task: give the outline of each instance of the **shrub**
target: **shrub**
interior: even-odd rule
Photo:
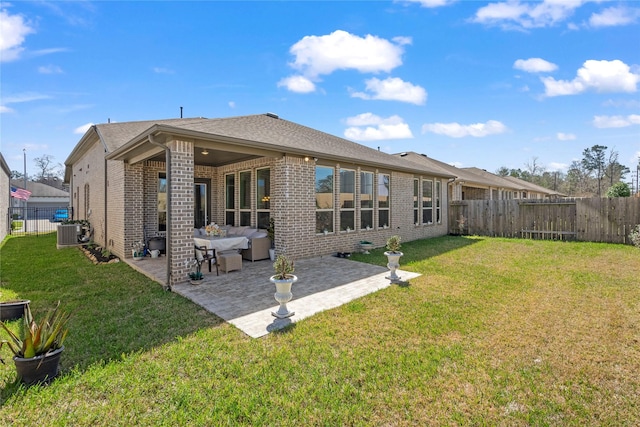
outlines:
[[[287,279],[294,271],[294,262],[290,259],[284,255],[281,254],[277,256],[276,260],[273,265],[274,270],[276,279],[281,280]]]
[[[640,249],[640,224],[635,226],[635,227],[630,234],[629,237],[634,246],[635,246]]]
[[[614,197],[630,197],[631,191],[628,184],[620,182],[612,185],[607,191],[606,196],[611,198]]]

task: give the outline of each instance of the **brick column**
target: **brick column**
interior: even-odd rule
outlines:
[[[171,277],[167,279],[169,286],[187,281],[187,276],[189,269],[185,262],[194,258],[193,239],[194,209],[194,144],[190,141],[172,140],[167,144],[171,152],[170,179],[171,202],[167,207],[170,214],[170,227],[167,232],[167,240],[169,244],[168,262],[170,263]]]
[[[136,242],[142,242],[144,239],[144,201],[142,195],[144,183],[144,170],[142,162],[132,165],[124,164],[124,193],[125,197],[124,204],[124,255],[127,259],[132,257],[132,245]]]

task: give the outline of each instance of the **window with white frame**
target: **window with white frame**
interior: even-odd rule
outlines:
[[[235,225],[235,174],[226,174],[225,177],[225,224],[233,226]]]
[[[373,172],[368,172],[364,171],[360,173],[360,229],[373,229],[373,218],[374,196],[374,176]]]
[[[328,233],[334,231],[334,168],[323,166],[316,166],[315,183],[316,205],[316,233]]]
[[[240,192],[239,196],[240,220],[240,226],[251,226],[251,171],[243,171],[239,173],[239,186]]]
[[[384,228],[390,226],[390,175],[386,174],[378,174],[377,198],[378,204],[378,228]]]
[[[340,231],[355,230],[355,170],[340,169],[340,190],[339,194],[340,206]]]
[[[267,169],[258,169],[256,172],[256,185],[257,227],[259,228],[266,229],[269,227],[270,209],[270,169],[266,168]]]
[[[422,180],[422,224],[429,224],[433,223],[433,180]]]

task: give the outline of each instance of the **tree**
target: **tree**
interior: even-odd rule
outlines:
[[[606,195],[608,197],[630,197],[631,191],[628,184],[621,182],[617,182],[608,189]]]
[[[618,162],[618,152],[612,149],[609,155],[605,171],[605,175],[609,180],[609,185],[612,186],[616,183],[624,180],[626,174],[630,173],[630,169],[626,166],[623,165]]]
[[[590,148],[584,149],[583,154],[582,165],[590,174],[595,172],[595,176],[597,185],[597,191],[598,197],[601,197],[601,183],[604,176],[606,167],[605,160],[605,153],[607,146],[595,145]]]
[[[528,161],[525,165],[530,178],[527,180],[533,182],[540,181],[540,177],[545,170],[545,166],[538,164],[538,157],[533,157],[529,163]]]
[[[24,173],[14,170],[12,170],[11,173],[11,179],[14,180],[23,180],[24,178]],[[28,175],[27,178],[28,180]]]
[[[34,161],[39,170],[39,174],[34,178],[39,182],[41,182],[54,177],[61,177],[61,165],[58,163],[54,163],[54,156],[48,155],[43,155],[43,156],[35,158]]]

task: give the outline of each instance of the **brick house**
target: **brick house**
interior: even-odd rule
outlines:
[[[500,176],[475,167],[459,168],[415,152],[403,152],[395,155],[433,170],[438,170],[456,177],[448,182],[448,201],[477,200],[522,199],[534,199],[555,198],[565,196],[560,193],[511,176]]]
[[[77,219],[88,219],[94,229],[94,241],[121,257],[130,258],[132,244],[149,236],[166,235],[168,285],[180,283],[187,279],[186,261],[193,258],[193,229],[211,222],[266,228],[272,216],[275,221],[275,251],[297,258],[355,250],[362,239],[382,247],[389,235],[398,234],[406,241],[447,234],[447,180],[454,178],[451,174],[414,163],[280,118],[273,113],[255,115],[217,119],[195,118],[101,124],[92,126],[82,137],[65,162],[65,182],[69,183],[72,203]]]

